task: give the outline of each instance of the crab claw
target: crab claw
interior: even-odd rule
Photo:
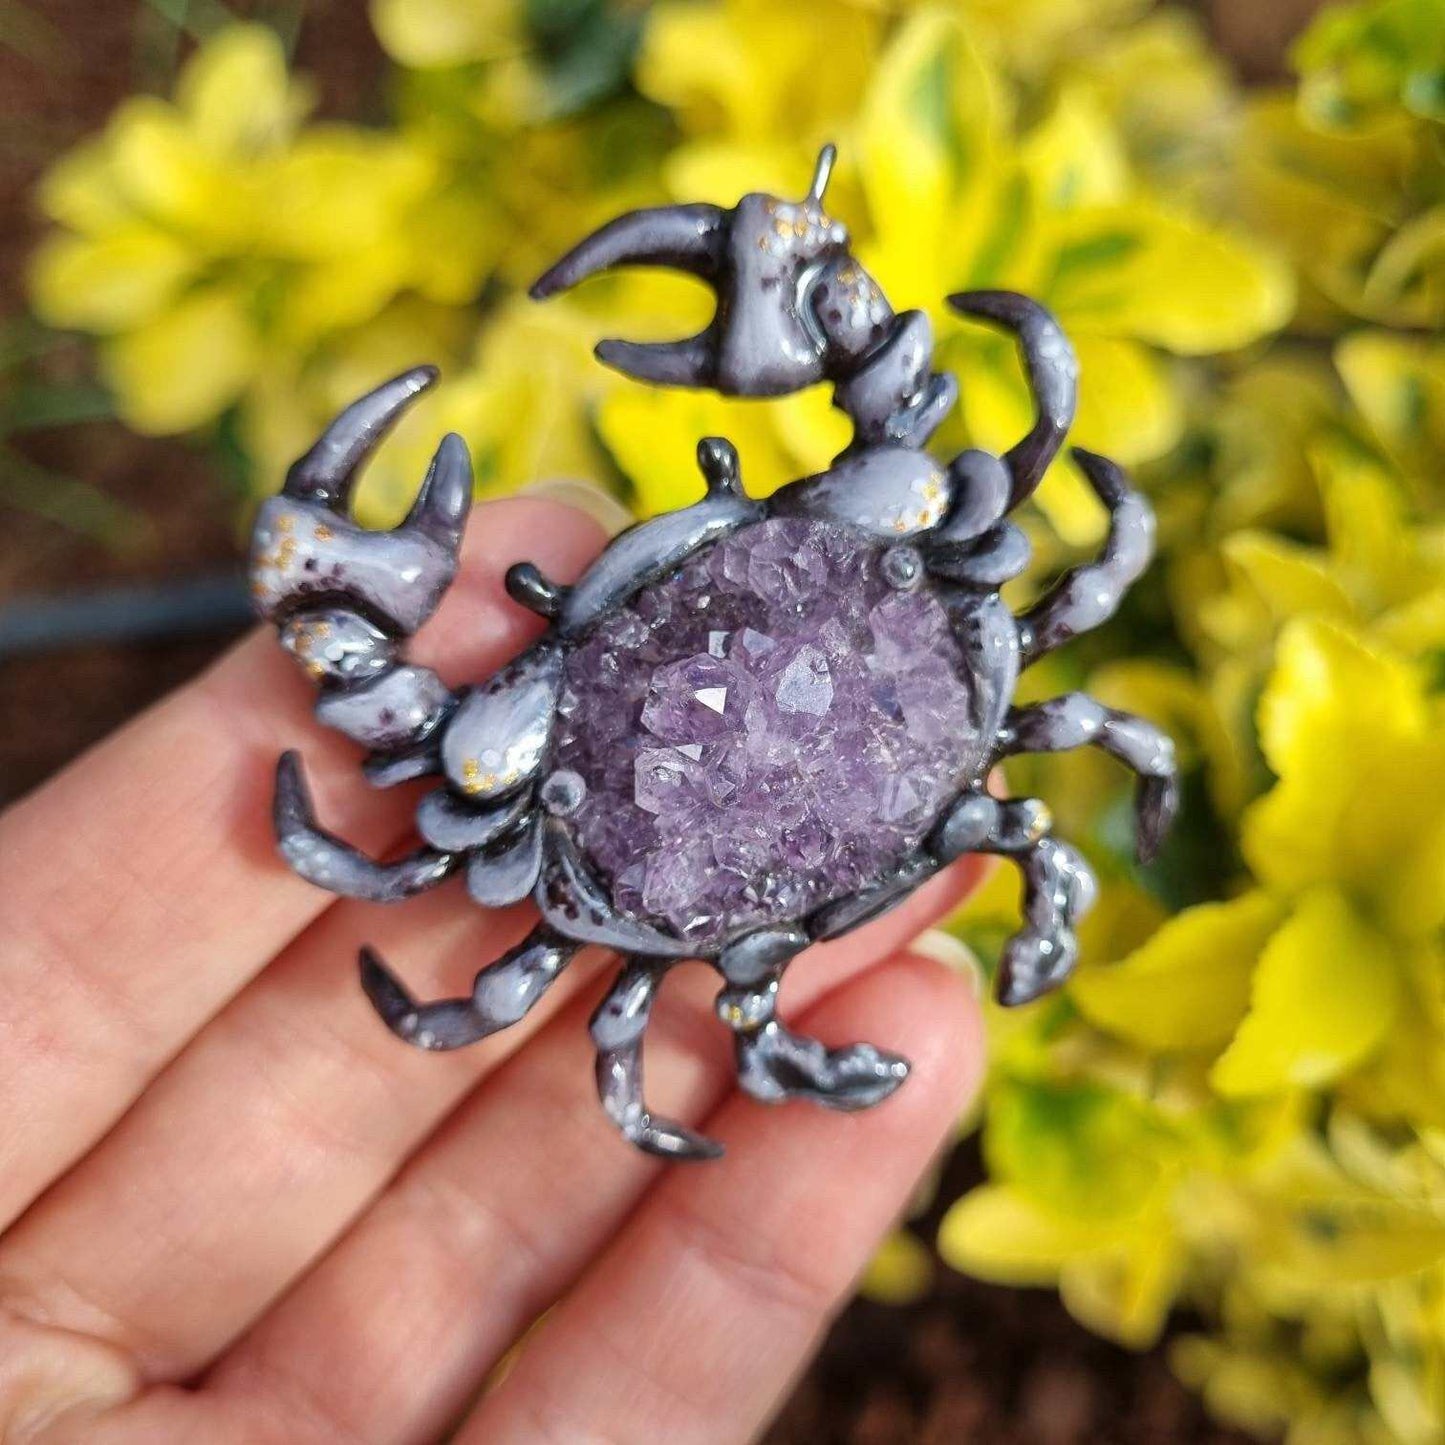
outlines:
[[[691,337],[671,342],[641,343],[607,338],[596,345],[595,354],[604,365],[634,379],[652,384],[686,387],[706,387],[713,378],[717,345],[714,331],[711,326]]]
[[[439,374],[437,367],[425,365],[413,368],[382,384],[344,409],[311,448],[289,468],[282,494],[295,500],[317,502],[344,513],[358,470],[415,397],[435,383]]]
[[[419,366],[386,383],[341,412],[314,446],[290,468],[282,492],[262,505],[253,532],[250,578],[257,611],[278,623],[310,607],[342,606],[374,620],[393,636],[410,636],[432,614],[455,574],[462,534],[472,497],[472,468],[466,445],[455,433],[442,438],[414,504],[402,524],[387,532],[362,527],[349,516],[349,501],[360,467],[410,402],[436,380],[436,368]]]
[[[621,265],[656,265],[681,270],[713,282],[720,274],[726,216],[722,209],[710,204],[685,204],[639,210],[611,221],[578,243],[532,284],[529,293],[534,300],[544,300],[596,274]]]
[[[392,863],[374,861],[317,824],[312,801],[298,753],[289,750],[278,760],[273,807],[273,823],[279,852],[304,880],[342,896],[377,902],[396,902],[436,886],[456,869],[457,857],[426,846]]]
[[[1051,312],[1032,300],[1012,291],[980,290],[949,295],[948,303],[955,312],[1000,324],[1016,332],[1037,413],[1033,429],[1003,456],[1013,475],[1013,490],[1008,510],[1012,510],[1033,493],[1063,443],[1076,411],[1079,367],[1070,343]]]
[[[536,300],[546,299],[594,275],[624,264],[664,266],[693,274],[715,286],[721,276],[727,214],[711,204],[686,204],[640,210],[607,223],[575,246],[531,285],[530,294]],[[716,364],[716,327],[711,325],[698,335],[673,342],[639,343],[610,338],[599,343],[595,353],[602,363],[635,379],[662,385],[703,386],[711,382]]]

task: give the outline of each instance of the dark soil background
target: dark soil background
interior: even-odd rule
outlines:
[[[768,1438],[771,1445],[1146,1445],[1241,1442],[1243,1438],[1210,1423],[1199,1404],[1174,1382],[1159,1352],[1133,1356],[1091,1336],[1067,1316],[1052,1293],[995,1289],[941,1270],[935,1291],[920,1304],[900,1310],[858,1301],[842,1315]],[[110,421],[91,419],[0,438],[0,609],[44,595],[237,573],[241,551],[237,496],[209,454],[183,442],[138,438]],[[0,323],[6,336],[22,334],[24,262],[37,230],[29,190],[50,159],[98,126],[119,99],[163,73],[170,26],[139,0],[0,0]],[[28,791],[94,741],[203,667],[236,633],[224,626],[205,635],[124,645],[65,646],[0,658],[0,804]],[[319,81],[324,112],[353,118],[368,115],[382,63],[359,0],[307,0],[297,62]],[[1205,0],[1199,7],[1245,76],[1278,75],[1283,49],[1319,0]],[[44,358],[49,381],[87,378],[87,350],[66,343]],[[950,1162],[943,1197],[951,1197],[977,1178],[977,1158],[967,1147]],[[86,535],[47,516],[68,510],[98,512],[103,536]],[[267,17],[267,4],[231,4],[230,9]],[[8,400],[0,372],[0,418]]]

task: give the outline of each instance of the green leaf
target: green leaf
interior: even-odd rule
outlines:
[[[1138,1101],[1095,1082],[1056,1084],[1009,1079],[998,1082],[991,1100],[983,1147],[991,1172],[1043,1206],[1082,1219],[1131,1218],[1146,1207],[1169,1167],[1175,1148],[1173,1137]]]

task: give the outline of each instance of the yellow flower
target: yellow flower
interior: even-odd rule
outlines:
[[[1348,334],[1335,348],[1335,364],[1352,400],[1385,453],[1397,467],[1409,488],[1412,499],[1423,508],[1435,508],[1436,515],[1445,500],[1445,482],[1439,460],[1445,453],[1445,345],[1439,341],[1367,329]]]
[[[1423,937],[1445,923],[1445,712],[1425,690],[1421,674],[1335,625],[1319,621],[1291,623],[1280,640],[1279,661],[1260,705],[1261,746],[1280,781],[1245,814],[1242,844],[1257,877],[1271,888],[1295,892],[1321,885],[1341,887],[1380,926],[1400,937]]]
[[[1284,323],[1292,305],[1291,277],[1266,251],[1153,197],[1135,183],[1119,139],[1096,98],[1080,86],[1065,86],[1048,113],[1010,145],[1013,107],[1006,89],[988,70],[964,25],[945,11],[923,11],[896,37],[881,63],[861,110],[860,165],[874,230],[861,253],[897,304],[933,307],[947,290],[1000,285],[1035,294],[1056,311],[1079,351],[1083,379],[1075,440],[1131,464],[1159,456],[1177,442],[1184,418],[1165,354],[1196,355],[1240,347]],[[1011,444],[1028,426],[1029,405],[1013,350],[1004,339],[951,325],[944,359],[961,377],[963,419],[971,439],[995,449]],[[1103,520],[1084,483],[1064,460],[1040,492],[1040,503],[1067,542],[1097,541]]]
[[[1297,53],[1307,70],[1301,98],[1282,92],[1260,96],[1250,105],[1240,151],[1243,201],[1252,217],[1290,253],[1309,283],[1301,316],[1315,327],[1332,325],[1340,313],[1389,324],[1435,327],[1445,318],[1445,207],[1440,204],[1442,169],[1438,145],[1438,121],[1419,119],[1407,109],[1376,106],[1366,93],[1389,87],[1391,65],[1406,94],[1430,110],[1429,88],[1406,79],[1403,73],[1418,62],[1417,77],[1431,73],[1431,49],[1396,34],[1347,79],[1339,65],[1338,38],[1351,28],[1410,10],[1433,32],[1437,49],[1444,24],[1435,0],[1386,0],[1323,20]],[[1341,115],[1356,116],[1361,105],[1372,107],[1371,123],[1351,130],[1336,127]],[[1373,38],[1386,39],[1387,24]]]
[[[516,52],[521,46],[519,7],[511,0],[371,0],[371,21],[384,48],[402,65],[420,68],[455,65],[495,59]]]
[[[880,1303],[898,1305],[910,1303],[926,1295],[934,1273],[933,1261],[929,1251],[915,1235],[899,1228],[886,1238],[874,1256],[859,1287],[865,1296]]]
[[[1081,972],[1071,993],[1088,1018],[1110,1032],[1155,1052],[1223,1049],[1211,1073],[1215,1088],[1230,1096],[1325,1086],[1369,1060],[1385,1042],[1398,1013],[1410,960],[1445,923],[1445,714],[1425,693],[1419,674],[1327,621],[1289,623],[1279,642],[1279,660],[1259,705],[1263,751],[1279,781],[1245,813],[1242,848],[1261,887],[1233,901],[1186,909],[1119,965]]]
[[[802,0],[782,5],[762,0],[666,0],[652,9],[636,66],[636,82],[645,95],[673,110],[689,140],[667,160],[668,185],[678,196],[732,205],[745,190],[771,190],[782,195],[800,189],[799,177],[809,175],[813,158],[822,142],[839,138],[850,121],[877,54],[887,17],[881,11],[833,0]],[[819,64],[820,41],[827,46],[828,64]]]
[[[1377,0],[1373,4],[1333,7],[1320,15],[1296,45],[1293,58],[1302,76],[1301,107],[1321,126],[1351,128],[1391,119],[1401,113],[1445,122],[1445,10],[1434,0]]]
[[[424,289],[434,263],[409,235],[404,224],[432,181],[430,160],[391,136],[335,125],[303,128],[310,88],[288,77],[279,40],[266,28],[247,25],[222,30],[184,67],[172,102],[139,96],[122,104],[103,135],[61,160],[42,186],[41,204],[62,229],[40,246],[31,269],[31,293],[38,314],[54,325],[89,330],[102,336],[102,362],[122,416],[140,431],[183,431],[215,418],[283,353],[303,351],[337,330],[365,321],[413,283]]]
[[[1029,405],[1013,349],[1005,339],[947,319],[942,299],[951,290],[1000,284],[1031,291],[1057,310],[1080,352],[1084,376],[1076,440],[1132,464],[1160,455],[1179,439],[1184,416],[1167,354],[1194,355],[1241,347],[1282,322],[1292,305],[1290,276],[1261,248],[1158,199],[1137,182],[1096,83],[1070,82],[1041,119],[1021,132],[1015,118],[1020,98],[996,42],[1016,30],[985,4],[921,8],[890,29],[883,10],[823,0],[783,8],[749,0],[660,4],[651,16],[637,68],[640,88],[676,112],[687,138],[666,163],[672,195],[732,204],[745,189],[797,190],[819,142],[833,137],[843,145],[833,203],[852,222],[858,251],[896,306],[929,308],[941,336],[940,360],[960,373],[963,422],[947,429],[945,442],[1008,446],[1029,426]],[[1062,460],[1040,494],[1041,505],[1067,542],[1096,542],[1103,519],[1083,480]],[[616,404],[611,429],[614,452],[624,426],[642,437],[654,419],[664,431],[699,421],[705,408],[655,394]],[[802,408],[792,407],[776,454],[815,465],[825,458],[821,428],[798,429]],[[1043,48],[1077,31],[1083,11],[1057,3],[1038,6]],[[827,33],[833,65],[816,65],[816,37]],[[800,435],[816,439],[803,456],[795,451]],[[646,503],[665,494],[644,485]]]

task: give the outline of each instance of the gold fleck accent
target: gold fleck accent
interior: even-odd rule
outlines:
[[[316,540],[324,542],[330,540],[334,534],[332,528],[324,523],[319,523],[315,526],[313,534]]]
[[[306,673],[315,681],[322,681],[326,676],[327,670],[324,664],[319,661],[312,661],[306,664]]]
[[[1027,835],[1030,841],[1037,841],[1043,837],[1052,829],[1054,820],[1051,812],[1047,806],[1040,804],[1038,811],[1029,828]]]
[[[277,530],[283,533],[288,533],[294,530],[295,518],[290,514],[283,513],[277,518],[276,525]]]
[[[463,791],[471,795],[494,790],[502,780],[497,773],[483,773],[478,758],[468,758],[463,760],[461,766]],[[513,781],[510,777],[507,782]]]

